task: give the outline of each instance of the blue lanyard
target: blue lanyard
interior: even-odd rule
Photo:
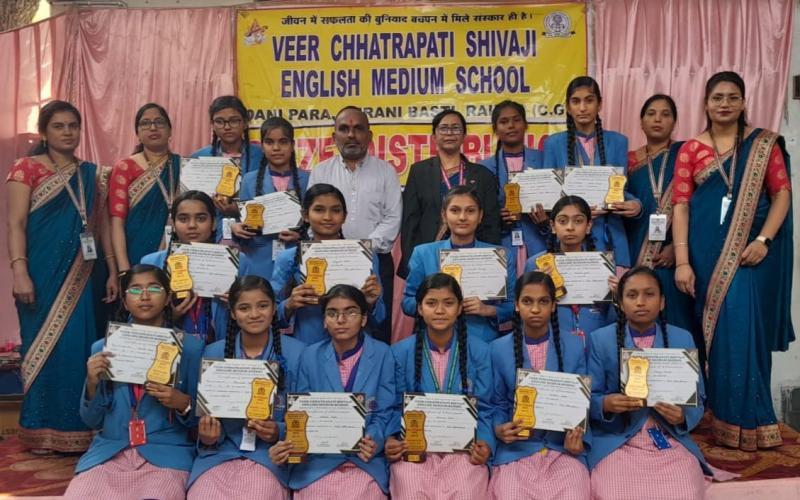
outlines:
[[[455,376],[455,372],[459,351],[459,346],[458,342],[455,342],[455,331],[451,343],[450,355],[448,359],[449,369],[445,381],[446,393],[451,395]],[[441,388],[439,384],[437,375],[433,365],[430,353],[430,344],[427,335],[425,335],[425,345],[423,349],[428,368],[434,383],[435,390],[437,393],[441,393]]]

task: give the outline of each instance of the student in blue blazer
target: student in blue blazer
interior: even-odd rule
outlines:
[[[414,334],[391,347],[396,361],[396,409],[390,430],[386,446],[387,459],[392,463],[390,487],[393,500],[435,498],[486,499],[489,472],[487,464],[494,447],[494,435],[492,427],[492,374],[489,346],[471,334],[464,310],[464,299],[458,282],[451,276],[441,273],[436,273],[424,278],[416,293],[416,308]],[[401,410],[404,393],[411,392],[459,394],[477,398],[477,425],[476,438],[468,453],[427,453],[424,463],[413,463],[401,460],[407,449],[407,443],[399,438],[401,429]],[[456,481],[441,480],[448,477],[460,479]]]
[[[568,166],[589,166],[593,165],[621,167],[626,175],[628,141],[625,136],[617,132],[604,130],[599,113],[602,106],[602,98],[599,86],[593,78],[586,76],[581,76],[572,80],[568,86],[566,96],[567,120],[567,130],[549,136],[544,145],[544,168],[562,168]],[[626,191],[625,202],[615,204],[613,212],[597,209],[593,211],[594,219],[593,232],[601,250],[614,250],[617,263],[624,267],[630,267],[633,263],[630,256],[625,229],[621,217],[637,217],[641,212],[641,203]]]
[[[231,316],[225,340],[218,341],[206,347],[203,358],[256,359],[278,362],[279,368],[273,415],[267,420],[218,419],[208,416],[201,416],[198,427],[199,431],[198,454],[194,462],[188,482],[188,499],[235,498],[257,497],[262,498],[288,498],[288,467],[275,465],[269,459],[268,448],[285,434],[283,415],[285,411],[286,393],[296,379],[297,367],[304,345],[288,336],[281,336],[274,322],[276,307],[275,295],[268,282],[259,276],[242,276],[232,285],[228,293]]]
[[[543,168],[542,152],[525,146],[525,135],[528,125],[524,106],[515,101],[505,100],[495,106],[491,114],[492,129],[497,138],[497,144],[495,154],[479,162],[496,176],[498,187],[498,200],[503,226],[501,244],[509,251],[509,255],[515,255],[520,245],[514,244],[513,237],[515,231],[521,231],[522,239],[525,249],[525,258],[545,250],[546,237],[549,231],[547,216],[540,205],[530,212],[521,214],[518,220],[504,208],[506,201],[504,187],[513,175],[524,170]]]
[[[103,351],[104,339],[99,340],[92,345],[92,355],[87,362],[87,377],[80,405],[80,415],[87,427],[98,430],[89,449],[78,461],[76,473],[65,494],[66,499],[105,498],[139,498],[184,499],[185,483],[195,455],[195,446],[189,439],[189,430],[197,424],[192,414],[203,344],[191,335],[181,335],[182,351],[174,386],[152,383],[139,385],[106,381],[101,378],[114,366],[113,355]],[[170,291],[168,276],[158,267],[140,264],[133,267],[121,279],[125,317],[129,315],[133,324],[157,327],[168,325]]]
[[[312,344],[326,339],[323,322],[323,311],[319,304],[320,298],[315,291],[313,286],[306,284],[301,269],[301,249],[299,245],[292,249],[283,250],[276,260],[271,283],[277,294],[279,302],[278,315],[281,328],[291,328],[295,338],[306,344]],[[304,224],[300,231],[304,238],[309,228],[313,235],[312,242],[342,239],[341,229],[347,214],[346,202],[341,192],[330,184],[317,184],[309,188],[303,200],[303,213]],[[361,288],[369,306],[369,316],[368,329],[378,328],[386,318],[386,311],[382,297],[382,287],[379,276],[379,263],[377,254],[373,254],[373,272]]]
[[[479,200],[471,188],[467,186],[457,186],[449,191],[443,203],[442,217],[449,232],[449,238],[417,246],[414,250],[409,261],[409,272],[402,302],[402,311],[409,316],[415,316],[417,312],[417,291],[426,276],[439,272],[439,251],[443,249],[464,248],[495,248],[496,246],[475,239],[475,235],[482,217],[482,212]],[[489,342],[497,338],[500,325],[510,320],[513,312],[513,284],[516,277],[516,257],[506,255],[507,281],[506,285],[507,299],[488,301],[482,301],[475,297],[469,297],[464,300],[464,312],[471,336]]]
[[[167,271],[167,259],[171,252],[172,243],[213,242],[215,222],[213,217],[214,209],[213,202],[207,194],[194,190],[184,192],[175,199],[172,206],[173,229],[167,249],[146,255],[142,258],[141,263],[155,266]],[[180,302],[172,310],[172,319],[183,331],[200,339],[204,344],[213,342],[224,338],[227,325],[227,315],[225,307],[219,298],[201,298],[192,293]]]
[[[583,343],[577,336],[561,334],[556,309],[556,288],[550,276],[541,272],[527,272],[516,281],[516,298],[513,333],[495,340],[491,345],[494,387],[493,399],[494,413],[494,430],[498,441],[494,457],[490,490],[495,499],[518,498],[555,499],[565,498],[590,499],[590,479],[586,461],[586,451],[590,443],[589,435],[579,427],[566,432],[528,430],[529,436],[520,436],[524,428],[513,418],[518,369],[557,371],[583,375],[587,374]]]
[[[653,407],[645,407],[645,401],[621,394],[620,381],[620,348],[666,348],[695,349],[690,332],[667,324],[663,312],[665,305],[661,284],[655,271],[645,267],[636,267],[627,272],[620,280],[618,291],[622,313],[617,323],[593,332],[589,337],[589,373],[592,378],[592,399],[591,406],[592,446],[589,452],[589,465],[592,471],[592,491],[595,498],[629,498],[634,491],[637,498],[663,498],[666,491],[671,499],[690,499],[703,498],[705,489],[704,473],[711,473],[703,456],[689,434],[702,419],[705,397],[702,378],[698,376],[697,406],[678,406],[657,401]]]
[[[298,169],[294,148],[294,127],[282,117],[272,117],[263,122],[260,130],[261,138],[261,146],[264,152],[258,169],[244,174],[239,195],[240,201],[245,202],[262,195],[284,191],[291,191],[301,203],[308,184],[309,173]],[[300,237],[299,232],[290,230],[283,231],[276,235],[262,235],[260,230],[250,229],[240,221],[231,226],[234,238],[240,247],[240,275],[257,275],[269,280],[272,276],[274,261],[281,249],[295,246]]]
[[[395,398],[394,359],[388,346],[366,334],[364,329],[368,321],[369,304],[361,291],[349,285],[336,285],[320,299],[320,306],[324,312],[326,329],[329,334],[327,339],[307,347],[300,359],[296,388],[297,392],[352,392],[364,394],[369,411],[366,417],[364,436],[359,444],[360,452],[353,456],[337,454],[323,455],[309,455],[305,463],[290,466],[290,484],[296,500],[323,498],[385,499],[388,491],[388,468],[383,450]],[[287,441],[280,441],[269,450],[274,463],[285,464],[293,444]]]

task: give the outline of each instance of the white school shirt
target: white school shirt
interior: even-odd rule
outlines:
[[[341,156],[337,155],[313,167],[311,171],[308,187],[322,183],[331,184],[340,190],[345,197],[348,213],[343,228],[344,237],[348,239],[368,239],[372,241],[373,250],[379,253],[389,253],[400,230],[402,215],[402,195],[396,171],[389,163],[371,155],[367,155],[353,172],[347,168]]]

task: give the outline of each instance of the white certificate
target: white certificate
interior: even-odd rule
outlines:
[[[498,300],[507,298],[507,282],[508,276],[506,250],[500,246],[490,248],[473,248],[443,249],[439,250],[439,267],[441,271],[455,277],[461,286],[464,297],[476,297],[482,300]]]
[[[107,328],[104,351],[110,352],[114,355],[110,360],[110,367],[106,375],[108,379],[116,382],[136,384],[142,384],[152,380],[170,385],[174,384],[181,355],[183,334],[172,329],[141,325],[110,322]],[[158,374],[153,374],[154,369],[159,370],[164,378],[158,381]],[[166,363],[161,366],[156,362],[159,357],[165,359]],[[163,382],[166,377],[170,378],[167,382]],[[163,358],[165,353],[169,357]]]
[[[612,252],[587,252],[568,252],[555,254],[556,268],[564,279],[566,294],[558,300],[560,305],[569,305],[573,304],[586,305],[598,302],[607,302],[612,300],[612,296],[608,282],[608,278],[615,275],[615,266]]]
[[[230,158],[222,157],[200,157],[198,158],[181,158],[180,184],[181,192],[192,190],[200,191],[213,196],[222,177],[223,166],[230,165],[240,168]],[[238,192],[241,180],[241,174],[235,182],[235,191]]]
[[[225,245],[193,242],[189,244],[173,243],[172,254],[183,254],[189,257],[189,271],[193,284],[192,290],[200,297],[211,298],[227,293],[230,287],[237,278],[239,263],[239,250]]]
[[[270,417],[273,412],[275,395],[277,391],[278,362],[255,359],[212,359],[202,358],[201,369],[197,392],[197,415],[207,415],[218,418],[246,419],[249,407],[252,414],[264,410]]]
[[[520,187],[520,200],[522,207],[522,211],[527,213],[535,209],[537,204],[541,204],[545,210],[551,210],[555,204],[563,195],[563,171],[554,169],[527,169],[519,173],[512,174],[510,182],[518,183]]]
[[[301,242],[303,282],[307,280],[309,273],[308,263],[310,258],[313,265],[320,265],[316,274],[312,272],[312,276],[322,277],[325,293],[337,284],[351,285],[359,289],[363,287],[367,279],[373,272],[373,254],[370,240],[324,240],[320,242]]]
[[[477,400],[472,397],[462,395],[431,393],[404,393],[404,417],[401,422],[403,435],[405,435],[406,413],[411,412],[421,412],[424,416],[424,435],[427,443],[426,452],[450,453],[468,450],[475,439],[478,415],[477,410]]]
[[[264,208],[262,219],[263,225],[261,233],[265,235],[277,234],[283,231],[297,228],[302,224],[301,203],[294,191],[279,191],[256,197],[244,203],[239,203],[240,212],[242,220],[246,220],[246,206],[253,204],[261,204]]]
[[[360,393],[328,392],[313,392],[311,393],[292,393],[287,396],[287,411],[285,419],[288,423],[298,414],[302,415],[302,419],[306,421],[305,438],[308,444],[307,454],[334,454],[357,453],[359,449],[359,442],[364,435],[366,411],[364,395]]]
[[[647,374],[648,395],[646,399],[648,407],[653,406],[658,402],[663,402],[683,406],[697,406],[699,397],[700,364],[697,349],[648,348],[646,349],[622,349],[620,359],[620,378],[622,392],[628,380],[628,360],[633,357],[640,357],[649,359],[649,366]]]
[[[591,378],[587,376],[569,373],[517,369],[517,387],[528,387],[536,389],[535,396],[526,402],[515,401],[515,409],[518,405],[527,404],[533,406],[533,413],[535,420],[533,429],[556,431],[566,431],[579,427],[586,431],[587,429],[591,390]]]
[[[606,206],[605,198],[609,190],[609,178],[613,175],[624,175],[623,168],[619,167],[601,166],[589,166],[585,167],[566,167],[565,172],[563,188],[564,194],[569,195],[579,196],[585,200],[591,207],[597,207],[601,208]]]

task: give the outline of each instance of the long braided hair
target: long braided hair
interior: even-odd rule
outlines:
[[[419,312],[421,306],[429,290],[446,288],[453,292],[459,303],[463,303],[463,294],[460,286],[453,276],[442,273],[434,273],[424,279],[416,293],[416,307],[414,333],[415,337],[414,382],[416,392],[421,392],[421,381],[423,350],[425,346],[425,337],[427,328]],[[461,383],[461,394],[469,394],[469,386],[467,370],[467,362],[468,356],[466,315],[462,310],[456,320],[454,327],[459,353],[458,359]]]
[[[618,365],[621,364],[620,355],[620,350],[624,347],[627,319],[624,314],[623,303],[625,286],[630,278],[637,275],[645,275],[650,277],[656,282],[659,292],[659,296],[663,297],[663,289],[662,284],[658,275],[654,270],[644,266],[638,266],[628,270],[620,279],[617,289],[616,299],[614,304],[617,310],[616,335],[618,359]],[[669,348],[669,342],[665,310],[660,310],[657,321],[662,334],[664,348]]]
[[[569,106],[570,99],[577,89],[585,87],[589,87],[592,93],[596,95],[598,102],[602,103],[602,98],[599,85],[592,77],[586,76],[580,76],[573,79],[568,85],[566,95],[567,106]],[[574,119],[568,111],[566,119],[567,131],[567,166],[577,166],[576,149],[576,127]],[[606,165],[606,156],[603,133],[602,121],[598,113],[595,120],[596,138],[596,142],[600,158],[601,165]]]
[[[556,288],[551,277],[547,274],[539,271],[533,271],[524,274],[517,279],[515,286],[516,307],[512,317],[513,329],[513,339],[515,362],[515,366],[518,370],[523,367],[523,356],[524,334],[521,317],[518,311],[520,306],[521,295],[526,285],[541,285],[546,288],[550,297],[552,304],[556,304]],[[552,333],[551,339],[557,355],[558,365],[558,371],[563,371],[563,361],[562,348],[560,338],[560,330],[557,311],[551,309],[550,321]]]
[[[571,195],[566,195],[557,201],[550,213],[550,220],[553,225],[557,217],[562,210],[569,206],[574,206],[578,208],[588,221],[592,221],[591,208],[588,204],[582,197]],[[547,252],[552,253],[559,252],[560,250],[557,237],[554,231],[551,231],[548,236],[547,242]],[[589,232],[586,236],[585,240],[586,251],[595,251],[596,249],[594,236]]]
[[[152,274],[156,280],[164,289],[165,296],[169,296],[171,292],[168,275],[160,268],[156,266],[148,264],[136,264],[120,277],[120,287],[121,297],[115,318],[118,322],[127,322],[129,317],[129,313],[125,306],[125,296],[127,291],[134,276],[142,274]],[[165,306],[163,313],[164,317],[164,323],[167,328],[172,328],[171,301],[167,300]]]
[[[55,100],[50,102],[43,106],[40,112],[37,123],[37,130],[42,137],[46,136],[47,127],[55,114],[61,112],[67,112],[73,114],[79,125],[83,122],[79,111],[75,106],[68,102],[59,100]],[[29,156],[36,156],[48,153],[48,146],[46,141],[43,137],[39,142],[35,143],[29,152]]]
[[[491,116],[492,131],[496,134],[497,128],[501,113],[506,109],[509,108],[513,109],[522,119],[525,124],[526,130],[528,125],[525,109],[523,105],[517,102],[509,100],[505,100],[494,106]],[[499,196],[500,186],[500,171],[499,173],[500,162],[499,158],[502,151],[503,145],[502,141],[498,136],[494,158],[494,172],[496,177],[498,194]]]
[[[301,242],[309,240],[309,233],[310,225],[306,220],[316,198],[325,195],[333,195],[337,197],[342,206],[345,218],[347,214],[347,207],[345,198],[339,189],[329,184],[322,183],[315,184],[308,189],[302,201],[302,206],[303,222],[298,230],[300,238],[295,249],[294,260],[294,268],[297,269],[301,268],[302,258]],[[293,272],[281,292],[282,297],[288,297],[297,284]],[[340,239],[343,235],[340,228]]]
[[[277,306],[275,294],[269,282],[260,276],[246,275],[238,278],[231,286],[228,292],[228,300],[231,313],[228,319],[225,341],[224,357],[230,359],[235,357],[235,341],[240,329],[233,316],[236,305],[244,292],[258,290],[263,292],[273,304],[273,319],[269,330],[267,334],[272,336],[272,348],[274,357],[279,363],[277,386],[279,391],[284,390],[284,366],[285,362],[282,356],[281,339],[276,312]]]
[[[243,173],[249,171],[250,151],[250,145],[248,133],[249,127],[249,122],[247,110],[243,103],[238,97],[230,95],[216,97],[212,102],[209,108],[209,118],[212,122],[211,156],[216,156],[221,153],[221,140],[214,129],[213,124],[214,115],[219,112],[225,109],[232,109],[239,114],[243,122],[242,145],[242,151],[241,169]]]
[[[707,103],[715,87],[719,84],[724,82],[731,83],[737,87],[741,93],[742,100],[745,98],[745,83],[741,76],[737,73],[732,71],[724,71],[714,74],[707,82],[705,88],[705,102]],[[744,138],[744,134],[747,124],[746,113],[743,108],[737,119],[737,133],[735,145],[736,158],[739,159],[739,152],[741,144]],[[707,110],[706,113],[706,131],[710,131],[712,127],[712,122]]]
[[[262,149],[270,132],[277,128],[281,129],[292,143],[292,150],[289,164],[295,193],[298,200],[302,201],[302,195],[294,146],[294,129],[291,123],[282,117],[274,116],[263,122],[260,130],[260,134]],[[265,154],[262,158],[259,167],[256,179],[255,196],[263,195],[263,187],[266,171],[268,167],[268,162]]]

